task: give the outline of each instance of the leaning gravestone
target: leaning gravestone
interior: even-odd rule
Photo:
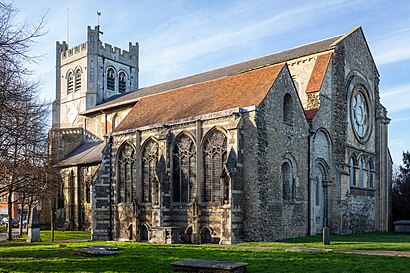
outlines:
[[[36,208],[33,208],[31,213],[30,222],[28,226],[28,236],[26,241],[29,242],[39,242],[41,241],[40,234],[40,224],[38,218],[38,213]]]

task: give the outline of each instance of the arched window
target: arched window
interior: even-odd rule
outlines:
[[[292,125],[293,123],[293,101],[291,95],[288,93],[286,93],[284,97],[283,106],[283,122],[289,125]]]
[[[115,72],[113,68],[109,68],[107,71],[107,81],[106,79],[107,85],[107,89],[113,91],[115,91]]]
[[[195,197],[196,173],[196,152],[195,145],[192,139],[188,136],[184,134],[179,137],[175,143],[173,151],[173,202],[190,202],[193,197]]]
[[[208,135],[204,142],[204,198],[205,202],[221,201],[221,185],[220,178],[227,159],[227,140],[225,134],[220,131],[216,130]]]
[[[86,203],[91,203],[91,198],[92,200],[91,193],[92,195],[91,188],[91,181],[87,181],[86,184],[85,195],[85,199]]]
[[[119,114],[115,114],[112,119],[112,129],[116,128],[119,124],[120,123],[120,119],[118,115]]]
[[[117,191],[118,195],[118,203],[131,203],[133,194],[133,185],[135,181],[136,174],[135,159],[135,150],[132,145],[128,143],[124,143],[120,148],[118,153],[118,181],[117,185],[118,187]]]
[[[156,177],[156,167],[158,159],[158,144],[154,140],[150,139],[144,146],[142,153],[142,194],[143,202],[152,202],[152,186],[155,181]]]
[[[70,221],[74,223],[75,215],[75,178],[74,171],[72,170],[70,171],[69,180],[69,209]]]
[[[119,74],[119,93],[125,93],[126,91],[126,81],[127,77],[125,72],[121,71]]]
[[[350,185],[352,186],[356,186],[355,167],[355,162],[353,157],[351,157],[350,160],[349,164],[350,164],[349,168],[349,172],[350,178],[349,176]]]
[[[370,158],[367,162],[367,185],[369,188],[373,188],[373,164],[371,159]]]
[[[77,69],[75,75],[75,91],[79,91],[81,88],[81,69]]]
[[[292,168],[289,162],[284,162],[282,165],[281,169],[281,173],[283,189],[283,199],[286,200],[291,200],[295,198],[295,183],[294,178],[292,172]]]
[[[73,92],[74,82],[74,77],[73,72],[70,71],[67,76],[67,93],[69,93]]]
[[[359,159],[358,167],[359,169],[359,179],[358,183],[359,181],[358,185],[359,187],[363,187],[363,183],[364,169],[363,163],[362,159]]]

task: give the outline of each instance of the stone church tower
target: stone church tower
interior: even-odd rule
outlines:
[[[128,92],[138,89],[138,52],[139,48],[137,42],[134,46],[130,41],[128,52],[117,47],[113,47],[109,44],[103,44],[100,40],[101,31],[99,25],[92,29],[89,25],[87,35],[87,41],[70,49],[65,41],[61,43],[56,42],[56,99],[53,104],[52,123],[52,128],[72,128],[76,127],[85,128],[84,118],[79,114],[113,98]]]

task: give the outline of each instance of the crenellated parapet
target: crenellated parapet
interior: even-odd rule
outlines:
[[[86,52],[87,50],[87,42],[84,42],[72,48],[64,50],[61,54],[61,58],[64,59],[68,58],[69,57],[73,56],[79,53]],[[64,44],[66,43],[64,42],[63,42]]]

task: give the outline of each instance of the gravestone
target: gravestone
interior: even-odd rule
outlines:
[[[247,273],[247,267],[248,263],[240,262],[219,261],[215,260],[208,260],[192,259],[190,260],[177,261],[172,263],[171,264],[174,272],[187,272],[194,273],[192,272],[209,273],[225,273],[223,272],[230,273]]]
[[[28,226],[28,236],[26,241],[29,242],[41,242],[40,233],[40,224],[39,222],[37,209],[35,207],[32,209],[30,222]]]

